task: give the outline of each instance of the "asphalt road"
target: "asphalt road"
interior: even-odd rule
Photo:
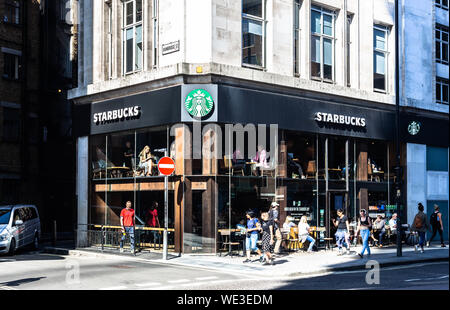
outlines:
[[[37,252],[21,251],[14,257],[0,256],[0,290],[38,290],[42,289],[73,290],[87,289],[92,290],[237,290],[245,289],[252,290],[355,290],[366,289],[413,290],[418,289],[449,290],[449,267],[448,262],[442,262],[382,268],[377,274],[373,269],[368,276],[367,270],[332,273],[313,276],[294,278],[270,278],[269,282],[267,277],[216,271],[206,269],[177,266],[160,263],[139,261],[123,257],[106,258],[78,256],[62,256]],[[369,285],[365,279],[375,282]]]

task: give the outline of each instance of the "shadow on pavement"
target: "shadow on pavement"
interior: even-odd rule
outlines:
[[[9,287],[18,286],[38,281],[47,277],[36,277],[34,278],[26,278],[18,280],[11,281],[5,282],[0,283],[0,286],[7,286]]]

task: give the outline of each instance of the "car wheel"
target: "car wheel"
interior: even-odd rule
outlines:
[[[34,250],[38,250],[39,248],[39,238],[37,234],[36,234],[34,238],[33,247]]]
[[[13,256],[15,252],[16,242],[14,238],[12,238],[10,244],[10,246],[8,254],[11,256]]]

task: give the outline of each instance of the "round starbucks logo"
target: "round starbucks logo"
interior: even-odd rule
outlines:
[[[189,114],[194,117],[203,117],[207,115],[212,111],[214,104],[213,100],[210,94],[206,90],[200,89],[195,89],[190,92],[187,96],[185,100],[185,107]]]
[[[419,133],[420,129],[420,123],[415,121],[411,121],[413,122],[409,123],[408,127],[408,131],[411,135],[415,135]]]

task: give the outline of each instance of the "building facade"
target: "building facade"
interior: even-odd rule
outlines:
[[[8,1],[0,1],[0,70],[1,74],[0,81],[0,204],[21,202],[26,203],[36,203],[35,199],[38,195],[37,183],[38,185],[38,152],[39,134],[38,125],[40,87],[39,82],[40,71],[39,54],[34,52],[40,49],[40,5],[36,0],[32,3],[28,1]]]
[[[282,222],[289,215],[297,219],[305,214],[323,239],[333,234],[332,219],[340,208],[354,221],[360,209],[367,209],[372,216],[379,214],[390,217],[394,211],[395,196],[393,191],[395,158],[395,26],[394,1],[298,0],[184,1],[133,0],[129,1],[80,1],[79,48],[78,87],[68,93],[74,104],[74,133],[77,137],[77,192],[78,246],[93,245],[91,232],[103,225],[117,227],[120,210],[129,199],[136,210],[138,226],[146,227],[145,215],[154,201],[164,204],[164,178],[157,172],[156,161],[166,154],[174,159],[176,168],[169,180],[169,197],[168,206],[171,249],[185,253],[218,251],[224,230],[236,228],[247,210],[266,211],[273,200],[279,202]],[[404,107],[401,112],[401,165],[406,166],[408,141],[448,147],[448,136],[438,137],[432,133],[448,126],[448,120]],[[424,125],[415,136],[408,133],[409,119],[418,119]],[[404,190],[408,183],[403,175]]]
[[[401,29],[399,46],[403,57],[400,63],[400,101],[401,107],[419,114],[429,114],[436,118],[448,120],[449,112],[449,56],[448,46],[449,42],[448,33],[449,22],[448,0],[433,0],[431,1],[420,1],[402,2],[399,8],[401,19],[401,23],[405,26]],[[416,143],[412,142],[406,144],[407,172],[407,202],[408,207],[407,217],[408,223],[412,222],[417,210],[416,206],[420,201],[426,208],[426,213],[431,214],[436,203],[443,215],[445,240],[448,240],[448,201],[449,197],[448,178],[448,146],[442,145],[436,145],[427,141],[423,143]],[[446,127],[435,132],[439,137]],[[417,70],[418,66],[422,70]]]
[[[48,1],[14,0],[0,1],[0,184],[0,204],[35,204],[39,210],[44,237],[53,230],[56,220],[58,233],[67,232],[73,236],[74,212],[68,211],[74,209],[75,165],[74,146],[71,129],[71,105],[66,95],[68,90],[76,86],[77,75],[76,62],[76,27],[76,12],[73,8],[76,2],[69,0]]]

